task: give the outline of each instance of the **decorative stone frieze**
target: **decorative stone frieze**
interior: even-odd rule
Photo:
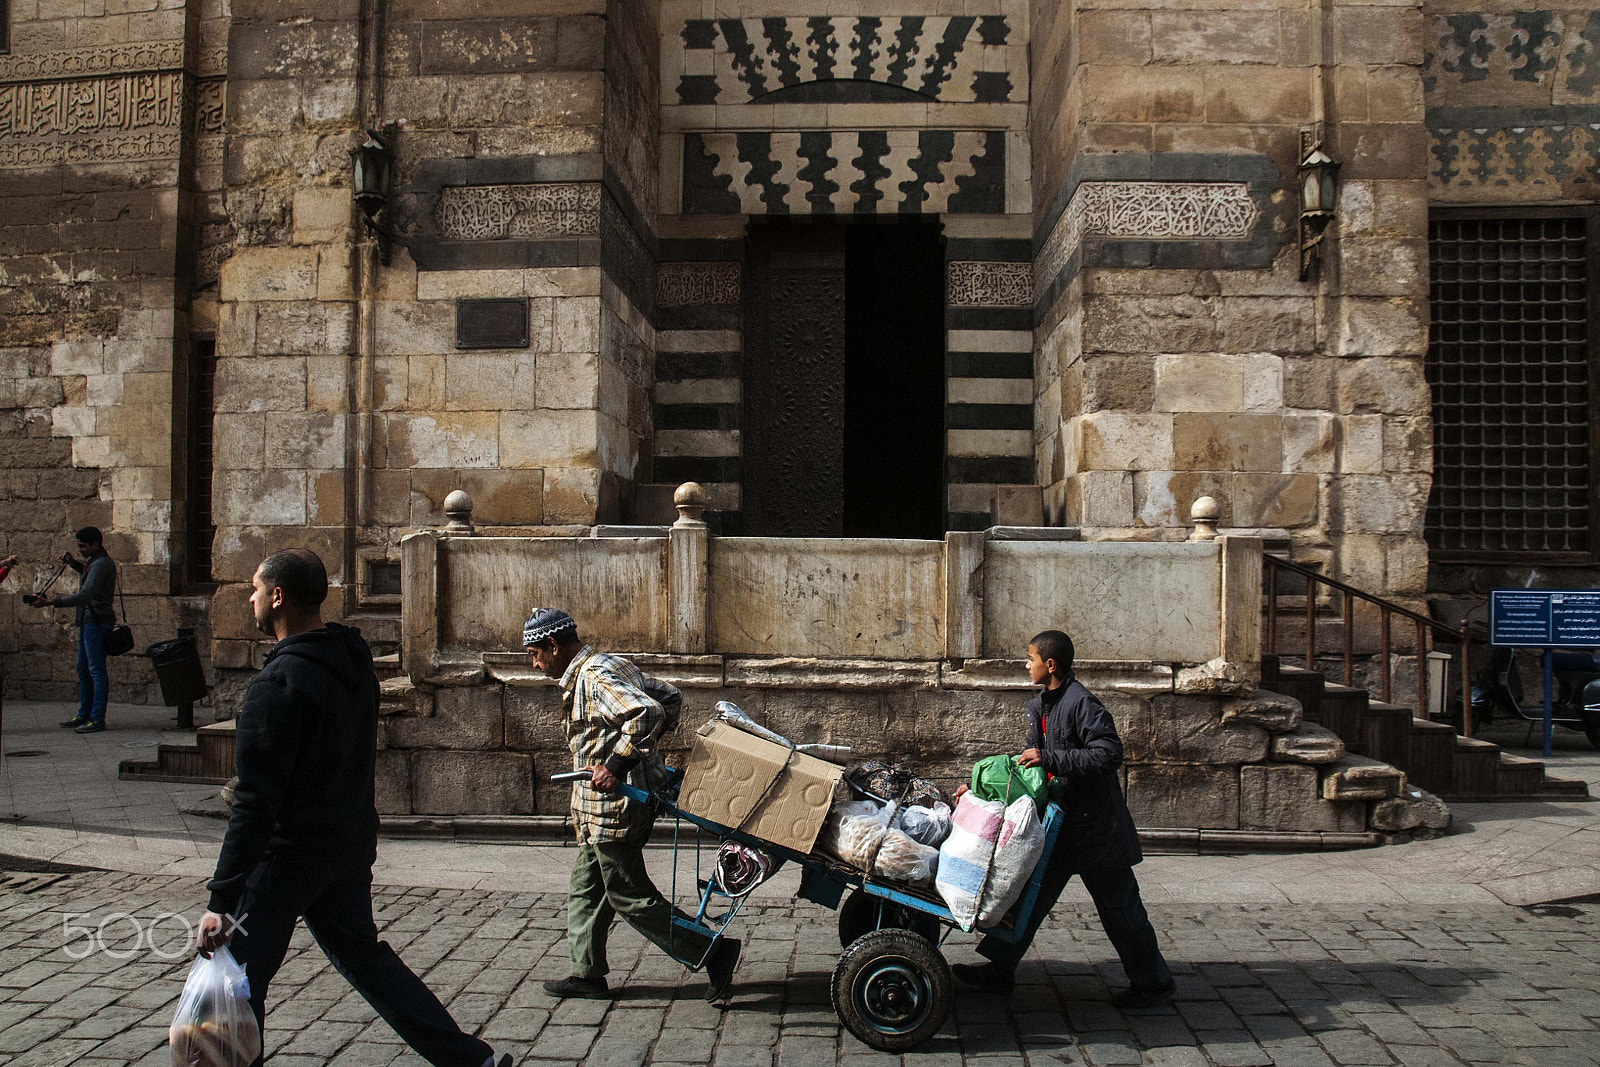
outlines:
[[[776,102],[891,102],[903,100],[1006,102],[1026,100],[1026,42],[1002,14],[957,16],[843,17],[808,16],[743,19],[687,19],[679,35],[682,73],[665,86],[667,99],[683,105],[744,103],[770,97]],[[811,91],[791,100],[784,92],[802,86]]]
[[[1430,114],[1430,188],[1437,192],[1455,194],[1482,190],[1487,198],[1504,198],[1510,188],[1541,199],[1565,197],[1570,182],[1583,181],[1600,166],[1600,106],[1585,105],[1568,108],[1530,109],[1494,109],[1444,109]]]
[[[596,236],[599,232],[600,184],[589,182],[562,182],[518,185],[448,186],[441,190],[434,216],[442,237],[449,240],[537,239],[559,237]]]
[[[662,306],[702,306],[738,304],[741,300],[741,264],[734,262],[711,262],[707,263],[669,263],[661,265],[658,272],[657,303]]]
[[[184,48],[181,40],[115,45],[101,48],[28,54],[0,55],[0,82],[15,82],[56,79],[71,79],[108,74],[176,70],[184,66]],[[223,73],[226,59],[215,73]]]
[[[92,163],[172,157],[177,154],[180,142],[178,127],[184,106],[184,75],[180,72],[152,72],[70,80],[19,82],[0,85],[0,167],[50,166],[66,163]]]
[[[682,199],[684,214],[750,214],[1001,213],[1005,212],[1005,133],[996,130],[897,130],[819,131],[699,133],[685,134]]]
[[[1249,237],[1260,213],[1246,182],[1087,181],[1080,184],[1045,241],[1035,264],[1035,286],[1040,289],[1058,274],[1087,236],[1145,240],[1194,239],[1242,240]]]
[[[947,304],[952,307],[1030,307],[1033,301],[1032,266],[1024,262],[951,261],[947,270]]]
[[[1504,93],[1522,95],[1527,86],[1552,87],[1572,97],[1592,97],[1600,86],[1600,59],[1593,45],[1600,37],[1600,11],[1558,11],[1544,9],[1496,12],[1454,12],[1432,15],[1426,35],[1426,49],[1422,65],[1424,89],[1431,94],[1463,86],[1493,87]]]

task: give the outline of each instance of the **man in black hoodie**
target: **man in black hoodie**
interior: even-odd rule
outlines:
[[[251,601],[258,628],[279,640],[247,690],[238,721],[235,800],[198,936],[198,946],[205,955],[230,942],[233,956],[245,967],[257,1022],[263,1022],[267,988],[285,956],[297,920],[301,918],[333,965],[416,1052],[436,1067],[496,1067],[490,1046],[462,1032],[443,1005],[377,934],[372,912],[371,889],[378,823],[374,799],[374,758],[379,689],[370,650],[358,630],[320,619],[328,582],[322,560],[308,549],[288,549],[266,558],[254,574]],[[511,1056],[505,1054],[497,1067],[509,1067]]]

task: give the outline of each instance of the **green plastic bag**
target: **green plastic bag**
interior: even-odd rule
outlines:
[[[1034,799],[1041,814],[1049,799],[1043,767],[1021,767],[1014,755],[995,755],[979,761],[973,768],[970,790],[980,800],[1005,802],[1013,801],[1025,795]]]

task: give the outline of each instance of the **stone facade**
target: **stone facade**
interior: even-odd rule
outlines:
[[[400,538],[435,523],[450,489],[472,493],[479,525],[519,534],[573,533],[599,524],[664,521],[680,481],[704,484],[714,531],[739,534],[753,479],[798,486],[815,472],[751,465],[749,375],[766,339],[753,336],[752,232],[780,217],[856,232],[905,220],[938,227],[943,397],[917,417],[941,427],[943,527],[1074,526],[1088,539],[1181,540],[1196,496],[1217,497],[1224,527],[1254,531],[1328,573],[1375,592],[1420,602],[1430,579],[1423,525],[1435,463],[1426,353],[1429,205],[1588,202],[1593,175],[1596,13],[1361,4],[866,0],[854,5],[793,0],[490,0],[467,11],[438,0],[151,0],[103,9],[11,4],[10,53],[0,57],[0,496],[9,506],[1,548],[28,561],[0,598],[0,652],[10,692],[61,696],[72,684],[65,628],[16,603],[73,526],[92,521],[108,529],[141,638],[200,625],[215,667],[237,681],[262,652],[244,606],[250,569],[272,548],[306,543],[323,553],[338,588],[332,613],[357,620],[386,653],[396,644]],[[1341,168],[1338,213],[1311,277],[1300,280],[1295,175],[1304,130],[1319,130]],[[380,240],[351,203],[351,152],[370,129],[394,149],[396,171]],[[520,306],[527,343],[462,344],[477,300]],[[118,698],[148,698],[149,675],[134,661],[115,670]],[[197,351],[216,354],[211,410],[195,408]],[[212,489],[190,478],[209,439]],[[188,558],[196,535],[210,540],[208,573]],[[1447,587],[1486,577],[1435,572]]]

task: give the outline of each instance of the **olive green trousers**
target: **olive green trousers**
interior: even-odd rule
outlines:
[[[608,974],[607,941],[612,924],[618,916],[671,957],[691,968],[700,967],[712,940],[703,932],[672,927],[671,919],[674,915],[692,922],[691,917],[672,907],[652,882],[643,860],[643,846],[649,831],[647,826],[642,835],[619,841],[588,842],[581,845],[572,872],[567,910],[569,949],[574,977],[599,978]]]

